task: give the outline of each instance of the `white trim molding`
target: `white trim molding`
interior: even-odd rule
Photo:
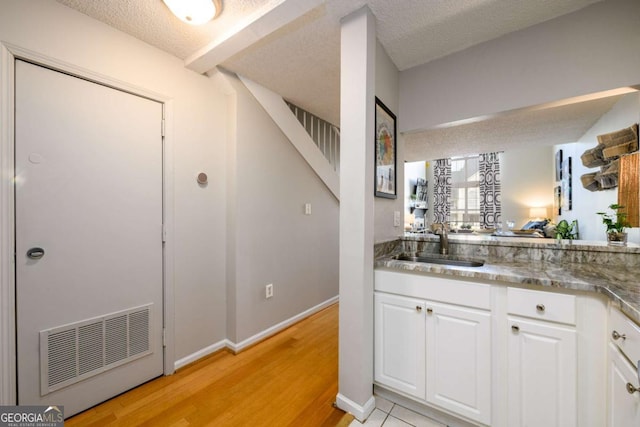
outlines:
[[[222,340],[180,359],[175,362],[175,369],[177,370],[185,366],[224,348],[230,349],[233,353],[237,353],[268,338],[289,327],[314,314],[338,302],[339,297],[335,296],[290,318],[283,321],[267,329],[244,340],[239,343],[235,343],[227,339]]]
[[[367,401],[364,405],[359,405],[354,402],[346,397],[339,393],[336,397],[336,403],[337,407],[353,415],[359,422],[364,423],[374,410],[375,408],[375,397],[372,395]]]
[[[269,328],[238,343],[230,343],[230,349],[236,353],[241,351],[265,339],[270,337],[300,321],[312,315],[337,302],[340,297],[336,296],[332,298],[306,310]]]
[[[0,46],[0,204],[0,263],[0,405],[15,405],[17,400],[15,337],[15,270],[14,253],[15,249],[14,224],[14,205],[13,188],[14,166],[14,65],[15,57],[7,46],[3,42]]]
[[[203,358],[220,350],[230,347],[230,340],[224,339],[202,349],[187,356],[175,361],[174,368],[176,371],[186,366]]]

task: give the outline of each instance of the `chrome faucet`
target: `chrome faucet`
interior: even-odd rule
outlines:
[[[440,244],[439,253],[443,255],[447,255],[449,251],[448,230],[448,225],[445,223],[441,223],[437,233],[435,234],[438,234],[440,238]]]

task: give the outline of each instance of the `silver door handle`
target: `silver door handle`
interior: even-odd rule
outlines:
[[[44,248],[35,247],[29,249],[26,254],[28,258],[33,259],[39,259],[43,257],[45,253]]]

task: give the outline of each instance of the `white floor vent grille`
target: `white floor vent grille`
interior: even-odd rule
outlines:
[[[40,332],[41,394],[44,395],[152,353],[151,348],[151,319],[153,303],[143,306],[46,330]]]

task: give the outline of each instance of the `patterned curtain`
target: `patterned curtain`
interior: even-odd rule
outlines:
[[[434,223],[445,223],[449,221],[451,200],[451,186],[452,182],[451,173],[451,159],[439,159],[434,162]]]
[[[479,167],[480,179],[480,217],[481,227],[486,228],[492,228],[501,222],[501,194],[500,171],[500,153],[495,152],[493,153],[485,153],[480,155]]]

